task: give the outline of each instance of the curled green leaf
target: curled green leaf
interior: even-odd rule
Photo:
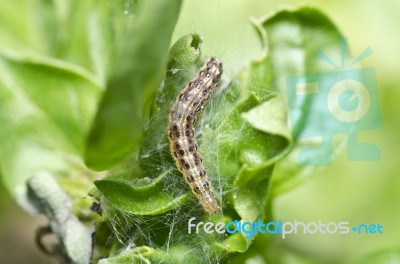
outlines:
[[[309,7],[302,7],[297,9],[280,11],[265,19],[258,21],[254,20],[254,24],[269,58],[273,78],[271,80],[276,90],[280,92],[287,109],[289,106],[288,89],[289,77],[301,77],[305,81],[316,82],[311,80],[313,75],[333,71],[332,65],[322,61],[318,55],[322,51],[335,59],[340,56],[339,45],[343,37],[338,29],[329,18],[317,9]],[[272,188],[274,193],[283,193],[300,184],[311,175],[310,171],[321,167],[302,166],[299,162],[299,152],[303,149],[315,147],[316,141],[301,136],[303,132],[316,124],[318,120],[313,119],[317,112],[324,116],[324,105],[318,96],[311,98],[304,96],[303,100],[298,99],[297,104],[284,112],[296,113],[297,119],[292,116],[290,121],[293,143],[291,153],[277,165],[273,179],[274,183]],[[330,139],[331,129],[327,128],[319,136]],[[319,83],[329,82],[329,75],[322,75],[318,77]],[[335,153],[326,153],[325,157],[335,155]],[[338,142],[336,151],[342,146]]]
[[[178,207],[186,202],[188,198],[188,194],[179,195],[175,197],[170,197],[167,193],[163,192],[165,186],[164,183],[167,177],[171,177],[171,173],[167,171],[154,179],[148,178],[144,178],[129,180],[124,180],[120,178],[112,178],[95,181],[95,185],[104,196],[109,204],[118,209],[129,214],[140,215],[154,215],[163,213]]]

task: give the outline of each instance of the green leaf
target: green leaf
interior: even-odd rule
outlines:
[[[253,128],[271,135],[279,136],[286,140],[286,144],[292,141],[292,137],[291,132],[287,126],[286,123],[287,118],[285,114],[285,105],[281,97],[277,95],[271,96],[268,100],[261,104],[242,114],[242,118],[252,126]],[[286,153],[283,152],[275,154],[274,159],[269,160],[271,163],[281,158]],[[279,149],[280,152],[283,149]]]
[[[68,168],[64,159],[69,155],[82,155],[84,139],[94,114],[96,103],[101,91],[95,78],[84,70],[80,68],[61,61],[39,56],[27,55],[18,55],[12,52],[0,51],[0,65],[2,76],[0,83],[0,118],[1,122],[0,131],[0,151],[1,169],[6,187],[17,199],[21,205],[26,207],[25,196],[25,182],[35,171],[44,169],[59,174],[70,175],[74,169]]]
[[[167,171],[154,179],[146,178],[127,180],[115,177],[97,181],[94,182],[96,186],[104,196],[110,205],[124,212],[137,215],[153,215],[160,214],[180,206],[188,199],[188,194],[172,197],[162,191],[165,190],[165,181],[168,180],[167,177],[173,177],[170,172]]]
[[[343,37],[339,31],[329,18],[317,9],[310,7],[302,7],[296,10],[282,10],[264,20],[259,21],[253,20],[253,23],[268,54],[272,68],[272,82],[275,83],[274,87],[281,92],[282,95],[286,95],[286,78],[311,73],[319,72],[325,70],[331,70],[331,65],[326,64],[321,62],[317,55],[319,50],[327,51],[330,49],[339,48],[339,42]],[[329,55],[334,55],[333,59],[337,59],[339,54],[335,54],[330,50]],[[315,36],[319,36],[316,40]]]
[[[181,263],[194,264],[204,262],[210,256],[204,255],[199,255],[194,251],[192,246],[177,246],[171,247],[168,251],[158,250],[144,246],[133,249],[130,250],[123,255],[100,260],[98,264],[129,264],[134,262],[145,263]]]
[[[169,55],[168,69],[172,69],[181,70],[181,68],[186,68],[190,66],[199,59],[200,53],[200,45],[202,42],[202,38],[199,34],[195,33],[191,33],[186,35],[182,37],[172,46],[170,50]]]
[[[5,84],[9,85],[8,89],[20,89],[32,103],[38,107],[40,111],[56,124],[59,128],[64,133],[75,150],[79,153],[83,153],[83,137],[87,132],[95,111],[97,101],[101,91],[99,84],[96,78],[79,67],[60,61],[39,56],[29,55],[22,55],[11,52],[1,52],[1,58],[8,75],[5,79]],[[14,88],[10,85],[19,86]],[[42,96],[44,91],[46,96]]]
[[[117,49],[118,53],[113,63],[111,74],[94,123],[88,138],[88,143],[85,159],[87,166],[97,170],[104,170],[122,160],[136,148],[143,138],[144,127],[146,123],[149,106],[154,98],[155,91],[160,84],[166,67],[168,50],[172,33],[180,10],[181,1],[172,1],[158,0],[156,1],[144,1],[139,14],[134,20],[128,18],[126,22],[126,29]]]
[[[264,20],[253,22],[268,53],[273,77],[271,81],[282,96],[284,102],[288,102],[287,82],[290,77],[302,76],[306,81],[312,74],[316,74],[333,71],[332,66],[320,59],[318,54],[322,51],[335,62],[340,60],[339,44],[343,37],[331,20],[318,10],[308,7],[303,7],[296,10],[283,10]],[[303,182],[305,178],[313,175],[309,172],[317,167],[299,165],[299,150],[312,147],[316,144],[311,140],[301,138],[305,129],[316,125],[311,118],[316,112],[321,113],[325,111],[318,97],[311,99],[305,96],[303,101],[299,101],[295,107],[289,110],[300,118],[290,120],[294,142],[293,148],[290,155],[280,162],[275,171],[273,187],[273,192],[277,194],[286,191]],[[330,77],[322,76],[318,78],[321,83],[325,81]],[[326,129],[326,135],[319,135],[329,138],[331,129]],[[326,153],[327,157],[334,154]]]

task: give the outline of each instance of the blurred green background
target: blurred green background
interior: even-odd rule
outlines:
[[[258,263],[257,254],[268,256],[272,263],[354,263],[363,259],[371,254],[392,250],[400,252],[400,180],[398,174],[400,163],[398,152],[400,148],[400,124],[399,120],[400,104],[396,102],[400,97],[399,82],[400,36],[398,29],[400,10],[400,2],[395,0],[369,1],[269,1],[253,0],[195,1],[185,1],[174,35],[173,42],[186,33],[196,31],[204,36],[202,51],[205,56],[218,56],[224,63],[227,75],[231,76],[247,66],[249,61],[260,56],[262,50],[255,32],[249,22],[249,17],[261,17],[272,13],[280,8],[307,5],[319,8],[323,12],[335,23],[347,40],[353,56],[357,55],[370,46],[374,54],[361,62],[362,66],[375,68],[377,73],[380,105],[383,125],[382,129],[360,133],[361,140],[375,144],[381,149],[381,160],[373,162],[347,162],[345,152],[336,159],[333,164],[314,174],[307,182],[274,200],[273,207],[276,219],[308,221],[346,221],[353,223],[380,224],[384,226],[384,235],[302,235],[290,236],[284,240],[276,238],[264,247],[257,245],[251,263]],[[9,263],[56,263],[42,254],[34,246],[34,232],[37,225],[46,223],[43,218],[29,216],[16,206],[4,189],[0,186],[0,259],[5,259]],[[40,52],[37,42],[46,43],[42,36],[35,35],[34,28],[27,27],[26,21],[32,21],[32,13],[25,3],[38,1],[15,1],[7,3],[3,0],[0,2],[1,16],[9,15],[15,17],[0,17],[0,46],[14,48],[8,40],[16,36],[27,43],[16,48]],[[384,260],[370,263],[389,263],[390,257],[399,260],[391,255]]]

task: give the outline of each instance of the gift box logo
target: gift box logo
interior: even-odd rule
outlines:
[[[307,140],[314,143],[313,147],[308,146],[299,153],[298,160],[300,164],[315,166],[328,165],[332,164],[333,148],[332,137],[336,134],[347,134],[347,160],[352,161],[368,161],[380,159],[380,150],[376,145],[366,142],[360,142],[357,137],[360,131],[373,130],[381,128],[381,122],[376,72],[374,68],[352,68],[360,61],[373,53],[368,47],[359,57],[348,65],[345,65],[345,57],[346,45],[344,41],[340,47],[341,53],[342,65],[338,66],[322,52],[317,53],[319,58],[334,67],[332,71],[287,78],[289,115],[293,133],[293,137],[300,141]]]

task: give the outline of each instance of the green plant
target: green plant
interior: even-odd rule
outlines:
[[[316,62],[316,51],[336,48],[342,36],[330,20],[317,10],[308,7],[281,11],[268,18],[252,21],[266,53],[233,78],[224,77],[224,83],[204,111],[196,127],[201,133],[199,151],[204,155],[204,162],[222,199],[224,216],[209,216],[204,213],[176,170],[169,152],[166,131],[170,106],[181,89],[193,76],[203,62],[201,51],[202,37],[195,33],[183,36],[170,48],[171,38],[181,7],[181,1],[148,1],[109,2],[101,1],[42,2],[32,10],[33,1],[21,1],[23,8],[34,17],[36,23],[31,26],[28,19],[22,25],[31,31],[25,35],[11,27],[1,40],[0,61],[1,76],[0,81],[0,151],[1,173],[6,187],[24,209],[44,213],[59,241],[58,254],[63,262],[87,263],[91,253],[90,226],[95,226],[94,257],[100,263],[133,263],[138,262],[175,263],[195,263],[223,261],[238,253],[244,253],[238,258],[247,259],[246,253],[254,241],[239,234],[229,235],[187,234],[187,220],[192,217],[216,221],[272,219],[270,201],[303,181],[307,175],[289,153],[299,147],[296,137],[306,125],[310,102],[303,102],[300,108],[304,120],[292,132],[287,126],[287,112],[284,81],[285,77],[323,71],[324,66]],[[7,13],[12,4],[1,3],[2,16],[10,26],[16,24]],[[88,209],[93,201],[100,202],[103,208],[102,218]],[[92,198],[81,198],[88,193]]]

